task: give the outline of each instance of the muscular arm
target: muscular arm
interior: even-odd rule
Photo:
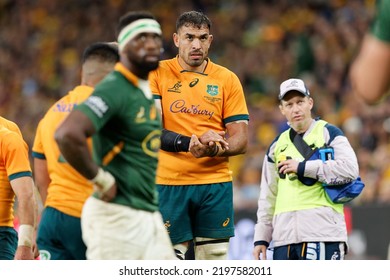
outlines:
[[[86,178],[93,181],[95,190],[103,201],[110,201],[115,197],[117,190],[114,177],[109,172],[105,171],[94,162],[90,153],[87,142],[87,138],[91,136],[95,133],[95,129],[90,119],[83,113],[79,111],[72,111],[69,115],[56,131],[55,135],[55,139],[63,156],[73,168]]]
[[[64,158],[82,175],[89,180],[94,178],[98,172],[98,167],[94,162],[88,148],[87,142],[87,138],[91,136],[95,131],[95,130],[91,121],[85,114],[79,111],[72,111],[56,131],[55,135],[55,139]]]
[[[360,52],[351,67],[350,78],[352,88],[355,94],[363,99],[367,104],[373,104],[379,101],[381,97],[385,95],[390,89],[390,44],[381,41],[372,35],[368,34],[363,40]]]
[[[243,122],[235,122],[229,123],[226,125],[227,129],[227,141],[229,145],[229,149],[225,151],[222,155],[223,156],[232,156],[236,155],[243,154],[245,153],[247,149],[248,139],[248,125],[246,121],[241,121]]]
[[[34,185],[33,181],[31,177],[21,177],[11,181],[11,186],[17,198],[18,203],[18,207],[17,209],[20,225],[23,226],[27,225],[32,227],[33,230],[35,228],[35,224],[37,212],[36,203],[34,196]],[[34,259],[34,255],[32,249],[35,244],[34,240],[34,232],[32,231],[28,236],[29,242],[23,245],[19,244],[15,255],[15,259],[21,259],[30,260]]]
[[[18,210],[19,224],[26,224],[34,226],[35,216],[35,201],[33,189],[33,181],[31,177],[21,177],[11,181],[11,186],[17,198],[18,203],[18,207],[17,212]]]
[[[193,135],[190,142],[189,149],[192,154],[197,158],[204,157],[227,157],[242,154],[246,152],[247,146],[248,132],[248,128],[247,121],[240,121],[227,124],[227,132],[222,131],[218,132],[211,130],[209,130],[199,137]]]
[[[49,175],[47,167],[47,161],[44,159],[35,158],[33,159],[34,167],[34,176],[35,182],[37,187],[43,204],[45,204],[46,199],[47,195],[47,189],[51,181]]]

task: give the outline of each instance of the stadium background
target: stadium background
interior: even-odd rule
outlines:
[[[285,128],[285,122],[278,110],[276,98],[280,82],[290,77],[300,77],[306,81],[315,100],[315,114],[341,127],[349,138],[358,155],[361,175],[366,184],[363,195],[348,206],[350,241],[351,248],[349,259],[386,259],[390,233],[390,159],[389,154],[390,108],[388,99],[373,107],[366,106],[351,93],[347,75],[351,61],[357,53],[361,39],[370,26],[375,10],[375,0],[305,0],[266,0],[262,1],[248,0],[195,0],[191,1],[169,0],[162,1],[148,0],[106,0],[73,0],[63,1],[41,0],[0,0],[0,115],[18,123],[27,142],[31,148],[37,123],[51,104],[80,82],[80,57],[84,47],[93,41],[115,41],[115,25],[120,16],[130,10],[148,10],[155,14],[161,23],[164,35],[165,59],[177,54],[172,42],[176,18],[182,12],[193,9],[204,11],[213,22],[212,32],[214,39],[210,52],[210,59],[234,71],[242,81],[250,112],[250,128],[249,149],[246,155],[234,157],[231,162],[235,184],[235,207],[237,215],[237,235],[232,241],[232,250],[230,258],[248,258],[252,245],[252,225],[255,213],[262,160],[266,148],[278,132]]]

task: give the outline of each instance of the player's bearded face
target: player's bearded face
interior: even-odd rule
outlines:
[[[174,35],[174,41],[179,50],[179,56],[186,64],[192,68],[195,68],[201,66],[208,55],[208,51],[213,37],[209,32],[208,26],[203,26],[199,27],[191,25],[184,25],[179,29],[178,33]]]
[[[188,65],[192,67],[197,67],[202,65],[208,54],[208,52],[209,44],[203,43],[198,43],[195,49],[192,44],[186,44],[179,49],[179,55],[186,63]]]
[[[207,52],[203,53],[205,52],[198,50],[196,51],[191,51],[184,56],[180,56],[183,57],[184,57],[185,62],[189,65],[193,67],[196,67],[201,66],[207,55]]]
[[[128,51],[127,55],[132,64],[136,66],[138,68],[148,72],[154,70],[158,67],[160,59],[160,53],[159,51],[154,53],[146,52],[145,49],[140,49],[138,52]]]
[[[149,72],[150,71],[157,69],[157,68],[159,64],[159,60],[155,61],[148,61],[148,60],[144,58],[139,60],[134,60],[132,61],[134,65]]]

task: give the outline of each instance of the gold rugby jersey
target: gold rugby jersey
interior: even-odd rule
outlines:
[[[4,118],[0,117],[0,206],[0,226],[4,226],[13,227],[14,215],[14,209],[15,195],[11,186],[10,181],[21,177],[32,176],[31,167],[28,155],[28,145],[24,140],[18,126],[14,123]]]
[[[77,105],[86,99],[92,94],[93,88],[88,86],[77,86],[65,96],[56,102],[48,111],[41,121],[39,122],[32,150],[33,157],[47,160],[48,171],[51,181],[49,185],[45,206],[50,206],[68,215],[80,218],[82,207],[85,201],[92,193],[92,184],[67,163],[61,154],[54,138],[55,131],[59,125],[64,119],[73,109]],[[91,148],[91,139],[89,139],[89,144]]]
[[[198,137],[210,129],[217,131],[222,131],[226,129],[225,124],[240,120],[250,120],[242,86],[237,76],[231,71],[208,60],[207,66],[204,73],[182,70],[177,57],[172,59],[160,61],[159,68],[149,74],[150,86],[155,99],[161,99],[163,120],[163,127],[186,136],[197,135]],[[194,158],[190,152],[173,153],[160,150],[157,177],[157,184],[176,185],[205,184],[232,181],[232,177],[227,157],[205,158]]]

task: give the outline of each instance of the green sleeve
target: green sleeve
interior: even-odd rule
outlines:
[[[390,42],[390,0],[382,0],[378,2],[377,7],[377,12],[376,17],[371,30],[372,34],[379,39],[386,42]]]
[[[92,122],[96,131],[98,131],[115,115],[121,114],[121,110],[123,110],[126,103],[125,97],[122,93],[122,91],[118,85],[118,80],[107,79],[110,81],[103,82],[96,86],[91,96],[86,100],[82,103],[75,107],[75,109],[80,111],[87,115],[87,116]]]

